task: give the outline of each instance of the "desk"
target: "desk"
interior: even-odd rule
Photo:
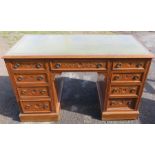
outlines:
[[[100,102],[101,114],[101,119],[107,120],[137,119],[139,114],[138,110],[143,90],[153,55],[135,39],[129,35],[25,35],[22,39],[13,46],[6,55],[3,56],[5,61],[16,97],[20,110],[19,116],[21,121],[55,121],[59,119],[60,107],[60,103],[63,83],[58,87],[56,78],[57,74],[61,74],[63,72],[97,72],[98,74],[97,88]]]

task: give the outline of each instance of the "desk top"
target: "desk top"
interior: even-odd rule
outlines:
[[[135,39],[130,35],[26,35],[14,45],[3,58],[88,58],[123,58],[139,58],[143,57],[152,58],[153,56],[150,52]]]

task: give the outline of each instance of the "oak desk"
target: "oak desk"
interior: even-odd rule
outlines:
[[[13,87],[19,106],[21,111],[19,115],[21,121],[54,121],[59,119],[60,107],[60,101],[62,88],[58,87],[56,80],[56,75],[65,72],[69,72],[78,71],[82,72],[89,71],[98,73],[98,79],[97,86],[101,110],[101,118],[105,120],[137,119],[139,113],[138,110],[143,90],[153,55],[136,40],[131,35],[26,35],[10,49],[10,51],[3,57],[5,61]]]

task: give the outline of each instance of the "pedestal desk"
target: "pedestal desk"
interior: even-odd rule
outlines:
[[[100,102],[101,116],[103,120],[137,119],[139,114],[138,110],[143,90],[153,55],[135,39],[129,35],[25,35],[22,39],[13,46],[6,55],[3,56],[5,61],[16,97],[20,110],[19,116],[21,121],[55,121],[59,119],[60,107],[60,102],[63,83],[58,87],[56,80],[56,75],[65,72],[97,72],[98,74],[97,89]]]

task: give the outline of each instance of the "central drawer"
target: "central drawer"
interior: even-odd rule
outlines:
[[[78,69],[83,70],[106,70],[107,68],[107,61],[105,60],[106,61],[98,60],[84,60],[86,61],[78,60],[55,60],[51,61],[50,65],[52,70],[80,70]]]

